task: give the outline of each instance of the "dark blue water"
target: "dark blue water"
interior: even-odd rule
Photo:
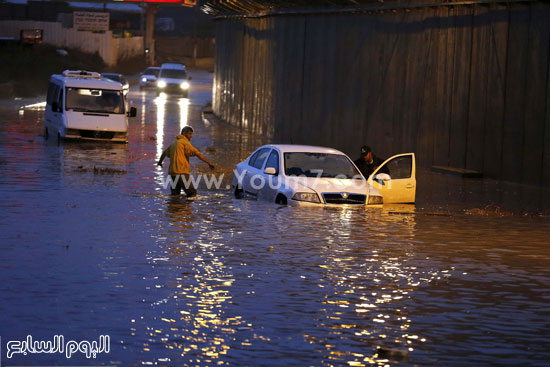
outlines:
[[[130,122],[129,145],[81,144],[44,141],[41,135],[43,110],[35,107],[19,108],[30,101],[5,101],[0,104],[0,323],[2,366],[72,365],[165,366],[385,366],[546,366],[550,360],[550,315],[549,190],[488,181],[468,181],[419,170],[417,206],[386,206],[380,209],[348,208],[289,208],[263,202],[234,199],[225,186],[231,182],[231,169],[266,139],[214,122],[206,125],[200,118],[200,108],[210,99],[211,75],[196,73],[190,99],[155,100],[153,95],[131,91],[130,102],[138,108],[138,117]],[[217,172],[226,174],[221,189],[201,188],[197,199],[171,198],[161,184],[165,172],[153,163],[186,123],[196,127],[193,143],[218,165]],[[54,335],[63,335],[66,340],[99,340],[100,335],[110,335],[110,351],[89,359],[78,353],[67,359],[61,354],[16,354],[9,360],[6,355],[7,341],[24,340],[29,334],[36,340],[53,340]],[[198,160],[193,162],[195,173],[209,173],[208,167]]]

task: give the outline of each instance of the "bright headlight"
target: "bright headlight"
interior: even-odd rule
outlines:
[[[381,196],[370,195],[368,199],[368,205],[378,205],[383,204],[383,197]]]
[[[190,86],[188,81],[185,81],[181,83],[180,86],[183,89],[188,89],[189,87]]]
[[[162,80],[160,81],[158,81],[157,85],[159,88],[163,88],[166,87],[166,82]]]
[[[145,78],[142,78],[142,82],[147,82],[147,78],[143,77]]]
[[[298,192],[293,195],[292,199],[298,201],[305,201],[309,202],[320,203],[319,196],[315,193]]]

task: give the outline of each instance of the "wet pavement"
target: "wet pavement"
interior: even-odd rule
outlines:
[[[375,209],[357,208],[281,207],[271,203],[234,199],[228,190],[234,165],[267,140],[216,121],[202,122],[199,111],[211,98],[212,75],[195,71],[190,99],[156,99],[153,93],[129,92],[130,104],[138,107],[138,116],[130,121],[128,145],[58,143],[42,139],[43,107],[19,108],[42,100],[0,101],[0,328],[2,365],[230,366],[548,366],[550,339],[550,190],[486,180],[466,180],[418,169],[417,205],[387,206]],[[153,163],[186,123],[196,128],[192,142],[218,165],[217,173],[225,173],[221,189],[200,188],[198,199],[171,198],[162,186],[166,171]],[[36,340],[52,340],[55,334],[78,341],[110,336],[110,351],[88,359],[80,352],[67,359],[61,354],[17,354],[6,358],[6,342],[25,339],[29,334]],[[194,173],[211,173],[205,163],[193,161]]]

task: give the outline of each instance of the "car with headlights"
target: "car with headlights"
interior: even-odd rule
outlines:
[[[186,68],[182,64],[172,63],[166,63],[161,66],[157,80],[156,87],[157,85],[157,97],[162,93],[169,95],[181,95],[185,98],[187,98],[190,87],[190,81],[191,79],[187,74]]]
[[[139,86],[140,90],[144,90],[144,89],[156,87],[156,84],[158,76],[160,71],[160,67],[147,67],[141,74],[140,72],[139,81]]]
[[[105,78],[118,82],[121,84],[123,89],[124,95],[127,95],[129,91],[129,83],[126,79],[122,74],[114,73],[101,73],[101,75]]]
[[[381,195],[361,174],[350,158],[340,151],[330,148],[301,145],[264,145],[256,150],[245,160],[236,165],[232,187],[233,192],[237,198],[248,196],[285,205],[383,205],[383,199]]]

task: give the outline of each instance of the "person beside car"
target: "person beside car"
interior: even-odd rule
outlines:
[[[370,147],[366,145],[361,146],[360,157],[354,161],[355,164],[360,171],[367,180],[378,167],[383,164],[384,160],[374,155]],[[378,172],[389,174],[389,169],[385,166]]]
[[[162,167],[162,163],[165,157],[169,155],[170,163],[168,173],[176,185],[171,187],[171,195],[180,195],[182,188],[188,197],[196,196],[197,192],[190,178],[190,167],[189,158],[196,156],[201,160],[208,164],[211,169],[215,169],[215,166],[196,148],[190,142],[193,135],[193,127],[186,126],[181,130],[181,134],[176,136],[175,140],[162,154],[157,163],[158,166]]]

